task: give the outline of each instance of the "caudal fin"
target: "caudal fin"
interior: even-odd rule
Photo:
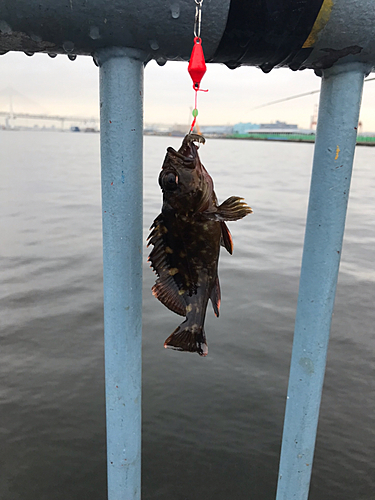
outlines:
[[[203,328],[196,325],[188,325],[187,319],[179,326],[176,329],[166,340],[164,344],[164,348],[172,348],[180,351],[197,352],[201,356],[207,356],[208,352],[208,346],[207,348],[206,337]]]

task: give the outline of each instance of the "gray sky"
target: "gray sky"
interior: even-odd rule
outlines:
[[[221,124],[233,124],[241,121],[246,122],[263,123],[279,120],[297,124],[303,128],[309,128],[314,105],[318,103],[319,94],[305,97],[253,111],[255,106],[292,95],[319,89],[321,80],[311,71],[293,72],[288,69],[277,69],[268,74],[264,74],[258,68],[246,67],[230,70],[223,65],[208,65],[207,72],[202,81],[201,87],[210,89],[207,93],[200,92],[198,98],[199,120],[200,125]],[[21,111],[38,113],[85,116],[98,116],[98,70],[90,57],[78,57],[74,62],[62,55],[52,59],[45,54],[39,54],[29,57],[22,53],[9,53],[0,57],[1,78],[0,89],[0,110],[9,109],[9,100],[6,89],[10,87],[24,96],[14,95],[13,100],[14,111]],[[194,102],[194,93],[185,62],[169,62],[161,68],[153,61],[147,65],[145,72],[145,123],[187,124],[190,119],[190,109]],[[364,131],[375,131],[375,81],[365,84],[361,116]]]

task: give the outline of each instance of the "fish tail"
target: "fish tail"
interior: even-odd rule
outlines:
[[[201,356],[207,356],[208,350],[205,333],[203,327],[195,324],[193,325],[189,325],[187,320],[180,324],[176,329],[166,340],[164,344],[164,348],[172,348],[180,351],[197,352]]]

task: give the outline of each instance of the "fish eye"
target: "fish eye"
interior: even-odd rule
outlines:
[[[172,173],[168,173],[168,174],[164,176],[163,183],[163,187],[168,190],[174,190],[178,187],[177,185],[178,181],[178,177],[176,175]]]

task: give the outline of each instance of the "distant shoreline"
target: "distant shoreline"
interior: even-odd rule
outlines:
[[[315,144],[315,133],[309,134],[280,134],[276,132],[274,133],[263,133],[241,134],[204,134],[205,138],[216,139],[229,139],[242,140],[261,141],[305,143]],[[367,136],[359,135],[357,138],[357,145],[362,146],[375,146],[375,136]],[[144,135],[157,136],[178,137],[182,137],[185,135],[165,132],[155,133],[146,132]]]
[[[206,138],[215,139],[229,139],[240,140],[261,141],[282,142],[305,143],[315,144],[315,134],[301,134],[269,133],[263,133],[240,134],[204,134]],[[80,134],[95,133],[93,134],[99,133],[99,130],[84,130],[77,131],[56,129],[30,128],[14,128],[10,129],[4,128],[0,128],[0,131],[23,132],[58,132]],[[374,147],[375,145],[375,136],[358,135],[356,145]],[[184,137],[185,134],[181,133],[167,132],[156,132],[144,131],[145,136],[179,137]]]
[[[307,135],[301,135],[291,134],[288,138],[287,134],[286,136],[268,134],[264,134],[265,135],[261,137],[259,136],[263,134],[246,136],[232,134],[222,138],[233,139],[247,140],[262,141],[284,142],[305,143],[315,143],[315,134]],[[375,146],[375,137],[369,136],[357,136],[357,140],[356,145],[367,146]]]

